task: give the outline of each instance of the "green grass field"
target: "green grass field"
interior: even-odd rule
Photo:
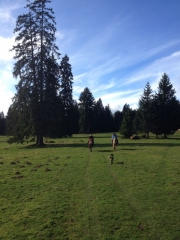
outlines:
[[[7,137],[0,137],[0,240],[7,240],[43,240],[47,239],[80,240],[104,240],[123,239],[175,240],[180,240],[180,132],[176,132],[176,134],[167,139],[156,139],[152,136],[148,139],[131,140],[119,138],[119,145],[114,152],[111,143],[111,134],[94,134],[95,140],[95,146],[91,154],[86,146],[87,140],[87,135],[74,135],[73,138],[53,139],[54,143],[48,143],[42,148],[35,148],[29,144],[19,145],[6,143]],[[114,163],[112,166],[108,157],[112,153],[114,153]]]

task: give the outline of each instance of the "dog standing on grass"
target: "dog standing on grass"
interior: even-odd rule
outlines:
[[[94,137],[92,135],[91,133],[88,139],[88,144],[87,142],[90,152],[92,152],[92,148],[94,145]]]
[[[114,158],[113,154],[112,153],[109,157],[111,165],[113,164]]]

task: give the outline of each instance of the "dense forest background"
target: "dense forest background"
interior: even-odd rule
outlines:
[[[23,142],[30,138],[35,137],[37,146],[43,145],[43,137],[51,137],[55,138],[64,137],[70,137],[76,133],[120,132],[125,137],[129,137],[133,135],[142,133],[148,139],[150,131],[157,135],[163,134],[165,138],[180,128],[180,102],[176,98],[174,89],[167,74],[165,72],[160,79],[157,92],[153,92],[148,81],[140,97],[138,108],[134,110],[130,108],[129,103],[125,104],[121,111],[118,110],[113,113],[108,105],[104,107],[101,97],[96,101],[88,86],[81,92],[78,101],[73,100],[73,75],[71,66],[68,55],[62,57],[57,46],[55,35],[56,31],[54,14],[52,9],[45,6],[51,2],[47,0],[37,0],[32,2],[28,1],[26,7],[28,10],[26,14],[18,16],[14,32],[16,35],[15,44],[11,49],[14,53],[14,58],[15,62],[13,71],[13,75],[19,81],[16,87],[16,93],[8,110],[7,116],[4,116],[3,112],[0,113],[0,134],[6,134],[11,136],[11,142]]]
[[[70,74],[71,78],[67,78],[65,83],[60,84],[66,86],[66,85],[71,86],[70,88],[65,87],[61,89],[56,97],[58,98],[49,107],[51,110],[47,116],[44,116],[44,127],[46,131],[45,137],[51,137],[55,138],[62,137],[70,137],[76,133],[120,132],[123,136],[128,138],[133,135],[143,134],[147,138],[149,137],[149,133],[151,132],[157,135],[162,135],[166,138],[169,134],[173,134],[176,130],[180,128],[180,102],[176,99],[175,92],[166,73],[163,75],[159,82],[158,92],[153,93],[149,83],[147,83],[139,100],[139,105],[138,109],[132,110],[128,104],[125,104],[121,112],[118,110],[113,113],[108,105],[104,107],[102,100],[99,98],[96,102],[90,90],[86,87],[80,95],[78,104],[73,98],[72,95],[72,74]],[[9,135],[16,136],[16,134],[24,133],[24,128],[29,128],[29,119],[27,114],[27,122],[24,122],[24,118],[21,118],[21,114],[24,110],[15,109],[14,105],[12,104],[9,109],[7,116],[4,116],[2,111],[0,115],[0,134],[3,135],[7,134]],[[16,139],[16,141],[22,141],[30,136],[34,136],[33,132],[29,131],[27,136],[23,134],[22,137]],[[70,64],[68,64],[68,65],[70,69]],[[56,109],[54,106],[55,103]]]

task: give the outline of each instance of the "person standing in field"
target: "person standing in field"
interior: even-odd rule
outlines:
[[[112,145],[114,150],[115,150],[118,143],[117,135],[114,133],[113,132],[112,139]]]
[[[94,137],[92,135],[91,133],[88,139],[88,145],[90,152],[92,152],[92,148],[94,145]]]

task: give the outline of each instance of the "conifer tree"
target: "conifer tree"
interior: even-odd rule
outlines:
[[[104,130],[104,108],[101,98],[99,98],[98,101],[95,102],[94,112],[95,116],[95,132],[104,132],[105,128]]]
[[[153,132],[158,135],[159,134],[163,134],[165,139],[169,134],[170,134],[175,132],[178,128],[180,119],[179,118],[179,102],[176,98],[175,94],[175,90],[172,85],[168,76],[165,72],[159,82],[158,91],[155,95],[154,94],[152,109],[153,113],[152,132]]]
[[[113,116],[113,132],[117,132],[119,130],[123,117],[123,113],[119,111],[116,111]]]
[[[72,85],[73,83],[73,79],[72,70],[71,66],[69,62],[69,58],[66,54],[62,59],[60,66],[61,76],[60,94],[60,98],[62,103],[62,118],[63,132],[63,136],[72,136],[73,132],[73,105],[74,103],[72,93],[73,89]]]
[[[73,102],[72,115],[73,116],[72,129],[73,134],[75,134],[79,133],[79,110],[78,103],[74,100]]]
[[[6,133],[6,122],[5,117],[3,112],[0,112],[0,135],[5,135]]]
[[[94,128],[94,123],[95,119],[94,112],[95,100],[92,94],[89,89],[89,88],[86,87],[83,92],[81,92],[79,99],[79,112],[80,116],[79,117],[79,121],[80,133],[89,133],[93,132]]]
[[[135,116],[133,120],[133,133],[138,134],[144,132],[144,118],[141,110],[139,109],[133,111],[135,111]],[[148,136],[146,135],[145,134],[146,138],[149,138],[149,133],[148,131]]]
[[[49,75],[46,74],[49,66],[49,60],[53,57],[52,62],[55,58],[59,58],[58,48],[55,43],[55,35],[56,31],[55,24],[54,13],[52,9],[46,7],[46,4],[52,2],[48,0],[27,0],[26,8],[28,9],[28,13],[21,15],[17,18],[16,27],[14,33],[17,35],[16,40],[16,45],[14,45],[12,49],[15,53],[14,57],[15,61],[14,69],[13,73],[14,77],[18,78],[19,82],[16,87],[17,92],[10,110],[12,112],[17,106],[21,114],[17,113],[21,118],[19,119],[17,129],[21,129],[21,142],[24,135],[28,136],[34,134],[36,135],[36,145],[43,145],[43,136],[45,136],[47,132],[46,124],[46,113],[45,98],[47,101],[47,96],[45,96],[46,88]],[[58,86],[58,70],[53,69],[55,82],[56,86]],[[28,112],[30,121],[26,123],[26,128],[24,128],[24,120],[26,112]],[[19,136],[17,130],[13,131],[17,139]],[[28,125],[32,125],[32,127],[28,127]],[[33,129],[33,131],[29,130]]]
[[[52,56],[46,60],[46,70],[44,71],[46,80],[45,82],[44,99],[45,112],[44,117],[44,130],[45,136],[51,137],[55,137],[62,136],[62,130],[60,126],[62,125],[62,113],[61,108],[62,110],[62,104],[59,96],[60,82],[60,68],[55,59],[54,56]]]
[[[105,105],[104,114],[104,128],[106,132],[112,132],[113,130],[113,117],[109,104],[106,106]]]
[[[142,130],[144,131],[146,138],[149,138],[150,126],[151,126],[152,116],[152,103],[153,95],[151,87],[149,83],[148,81],[144,89],[143,95],[142,95],[140,100],[139,101],[139,109],[141,112],[143,120],[142,123]]]
[[[133,110],[132,110],[128,104],[125,104],[123,108],[123,119],[121,123],[119,131],[124,137],[129,138],[134,133],[133,124],[134,115],[135,115]]]

